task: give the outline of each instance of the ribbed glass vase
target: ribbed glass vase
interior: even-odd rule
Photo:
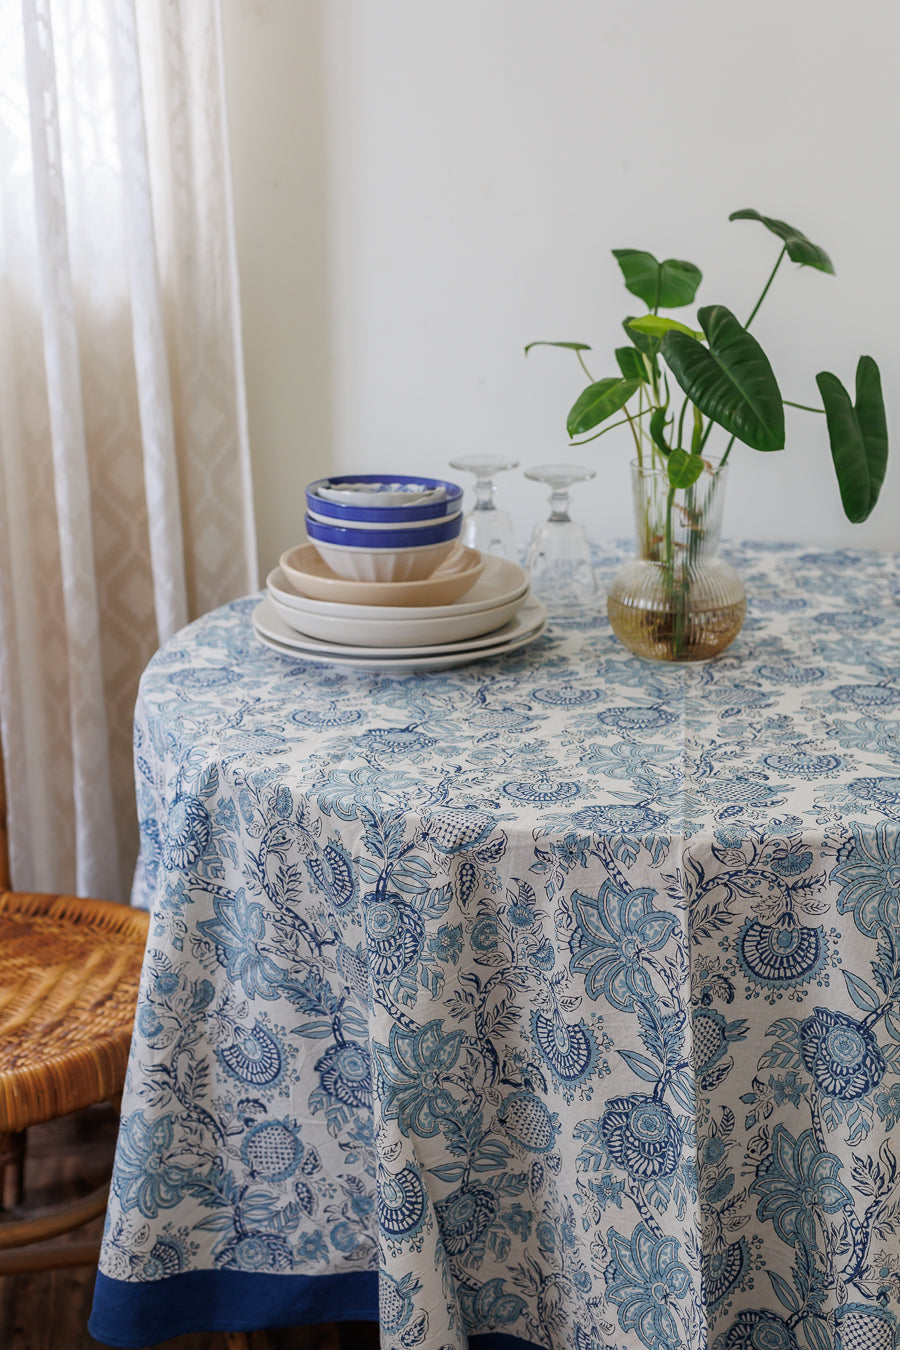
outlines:
[[[638,656],[659,661],[687,662],[708,660],[724,650],[740,631],[746,612],[745,592],[736,571],[718,555],[727,469],[706,470],[690,488],[672,490],[665,468],[646,468],[635,463],[632,468],[637,557],[618,571],[609,589],[607,607],[612,629],[623,644]]]

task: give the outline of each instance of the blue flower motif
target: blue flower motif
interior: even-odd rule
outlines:
[[[202,801],[190,795],[179,795],[169,809],[166,818],[166,834],[163,846],[163,862],[166,867],[174,869],[186,869],[204,855],[209,844],[212,832],[209,815]]]
[[[604,1273],[608,1300],[618,1306],[619,1324],[624,1331],[635,1331],[648,1350],[670,1350],[684,1343],[684,1332],[675,1314],[677,1302],[687,1294],[690,1286],[690,1272],[679,1259],[680,1245],[674,1236],[656,1237],[642,1220],[628,1239],[612,1228],[607,1235],[612,1258]]]
[[[182,1272],[186,1268],[187,1258],[183,1244],[178,1240],[169,1237],[157,1239],[148,1255],[138,1268],[137,1273],[139,1280],[147,1282],[154,1282]]]
[[[216,1256],[216,1265],[221,1268],[232,1268],[250,1272],[283,1272],[291,1269],[294,1263],[291,1249],[284,1237],[264,1232],[254,1232],[236,1238],[227,1243]]]
[[[258,1019],[249,1031],[237,1028],[233,1042],[229,1045],[216,1050],[217,1057],[230,1075],[242,1084],[252,1085],[256,1089],[277,1087],[282,1079],[286,1068],[284,1049],[280,1040]]]
[[[745,975],[755,983],[773,989],[790,987],[810,981],[823,969],[828,954],[823,928],[804,927],[787,918],[775,924],[764,924],[755,919],[748,919],[739,932],[736,945],[738,960]]]
[[[777,1124],[773,1133],[771,1154],[758,1166],[756,1179],[748,1190],[760,1198],[756,1213],[760,1220],[771,1220],[780,1239],[791,1247],[799,1241],[812,1250],[816,1248],[816,1222],[824,1215],[834,1214],[846,1206],[853,1206],[853,1196],[837,1178],[842,1165],[837,1157],[820,1149],[813,1128],[807,1129],[796,1140],[783,1125]]]
[[[831,880],[840,884],[837,903],[838,911],[843,914],[852,913],[857,926],[866,936],[873,937],[881,927],[895,931],[900,925],[900,826],[882,820],[872,829],[855,824],[851,826],[852,841],[839,852],[837,865],[831,873]]]
[[[833,754],[815,754],[798,749],[789,753],[776,753],[763,756],[762,762],[765,767],[780,775],[809,780],[834,773],[841,768],[844,762],[841,757]]]
[[[724,1245],[714,1251],[705,1253],[702,1262],[703,1300],[714,1310],[748,1273],[750,1262],[746,1241],[742,1238],[738,1242]]]
[[[475,950],[484,954],[495,951],[500,941],[500,930],[498,920],[494,914],[483,914],[478,918],[473,926],[470,939]]]
[[[812,1016],[800,1023],[799,1037],[802,1060],[822,1092],[846,1100],[853,1100],[863,1096],[880,1082],[886,1070],[885,1059],[870,1028],[846,1014],[817,1006]]]
[[[539,1052],[556,1080],[570,1086],[582,1083],[592,1075],[596,1066],[598,1050],[594,1037],[582,1020],[568,1026],[556,1010],[551,1018],[537,1011],[533,1011],[531,1017],[532,1035]]]
[[[783,1319],[769,1310],[753,1310],[741,1311],[728,1330],[718,1337],[713,1350],[798,1350],[798,1344],[793,1331]]]
[[[350,1252],[359,1244],[359,1233],[347,1220],[342,1220],[330,1226],[327,1233],[334,1248],[346,1254]]]
[[[422,951],[424,942],[424,924],[416,910],[397,893],[388,893],[381,897],[373,893],[365,897],[365,922],[368,964],[373,978],[378,981],[391,980],[416,963]]]
[[[454,965],[458,962],[462,952],[462,925],[452,925],[442,924],[435,935],[428,939],[426,946],[429,953],[442,962],[450,962]]]
[[[457,1113],[456,1103],[445,1085],[445,1077],[456,1064],[463,1042],[463,1032],[458,1030],[445,1034],[441,1020],[435,1019],[413,1034],[397,1026],[391,1028],[388,1046],[373,1042],[373,1053],[378,1074],[384,1120],[397,1120],[403,1133],[407,1135],[412,1131],[420,1137],[433,1137],[439,1132],[441,1118],[454,1118]]]
[[[683,1133],[669,1107],[651,1096],[635,1094],[630,1096],[609,1099],[600,1123],[600,1131],[611,1158],[637,1179],[646,1180],[669,1175],[675,1171],[681,1156]]]
[[[609,804],[589,806],[573,814],[573,822],[580,827],[598,834],[606,834],[622,832],[638,836],[664,829],[667,823],[664,816],[642,804]]]
[[[380,1228],[391,1237],[409,1239],[417,1235],[424,1223],[426,1212],[425,1194],[420,1177],[410,1166],[406,1166],[396,1174],[388,1173],[383,1167],[378,1170],[378,1197],[377,1208]]]
[[[490,1226],[499,1211],[499,1202],[494,1192],[485,1186],[468,1186],[456,1190],[444,1200],[436,1202],[435,1208],[444,1247],[451,1256],[460,1256],[476,1244]]]
[[[214,896],[213,901],[216,918],[198,921],[198,930],[214,944],[217,961],[226,969],[229,980],[233,983],[240,982],[247,996],[273,1000],[278,997],[282,974],[278,966],[259,949],[266,935],[265,919],[262,904],[249,902],[242,886],[233,897]]]
[[[677,917],[653,910],[655,891],[647,889],[626,892],[607,880],[596,897],[573,892],[572,901],[577,927],[570,940],[570,971],[584,976],[587,993],[594,999],[603,997],[620,1011],[632,1011],[635,999],[642,1000],[652,997],[653,987],[644,965],[648,953],[661,950],[677,926]]]
[[[367,1047],[363,1043],[345,1042],[330,1047],[314,1065],[315,1071],[319,1074],[321,1087],[331,1098],[354,1109],[371,1108],[373,1102],[371,1064]]]
[[[641,732],[655,730],[671,724],[675,719],[675,715],[657,706],[632,706],[610,708],[596,715],[596,721],[603,726],[608,726],[623,732]]]
[[[160,1210],[172,1208],[183,1199],[185,1180],[189,1174],[186,1169],[171,1162],[170,1155],[174,1139],[173,1116],[167,1113],[152,1121],[148,1121],[143,1111],[137,1111],[120,1126],[113,1190],[125,1211],[136,1208],[147,1218],[155,1218]]]

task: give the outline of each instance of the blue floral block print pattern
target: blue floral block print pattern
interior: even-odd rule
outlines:
[[[688,669],[641,663],[615,642],[602,615],[589,614],[513,656],[434,674],[355,673],[276,656],[253,638],[250,599],[210,614],[174,638],[147,668],[136,713],[136,759],[142,844],[135,897],[153,910],[92,1327],[99,1340],[133,1346],[207,1325],[241,1327],[377,1315],[385,1350],[546,1347],[550,1350],[898,1350],[900,1339],[900,566],[891,556],[749,546],[731,551],[751,598],[744,632],[720,660]],[[620,557],[613,547],[597,556],[601,575],[611,575]]]

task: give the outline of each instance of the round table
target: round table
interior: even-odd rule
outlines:
[[[136,716],[135,753],[142,844],[134,898],[153,912],[91,1330],[101,1342],[132,1347],[189,1331],[380,1317],[384,1350],[545,1347],[561,1350],[892,1350],[898,1338],[900,1175],[894,1138],[900,1118],[900,563],[896,555],[746,545],[727,550],[748,588],[748,619],[736,643],[714,663],[684,667],[641,662],[615,642],[604,616],[591,613],[509,656],[424,675],[335,669],[271,653],[252,634],[253,596],[207,615],[169,641],[144,673]],[[596,555],[601,581],[609,579],[622,554],[612,545]]]

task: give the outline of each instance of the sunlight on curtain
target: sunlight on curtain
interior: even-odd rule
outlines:
[[[11,798],[10,849],[15,886],[126,898],[137,844],[132,777],[131,721],[138,676],[156,647],[189,619],[257,585],[222,67],[221,15],[214,0],[34,0],[0,0],[0,721]]]

